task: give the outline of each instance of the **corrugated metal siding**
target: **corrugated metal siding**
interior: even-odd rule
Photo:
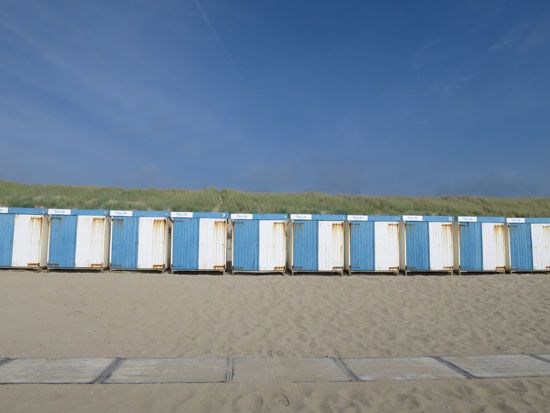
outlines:
[[[375,271],[396,271],[399,267],[399,227],[398,223],[392,222],[375,222],[374,231],[374,243],[375,247],[374,251],[375,255]]]
[[[111,250],[111,267],[115,269],[137,269],[138,240],[139,218],[135,217],[112,217]]]
[[[510,240],[511,268],[515,271],[529,271],[533,269],[532,241],[531,236],[531,224],[510,224]]]
[[[504,224],[486,223],[482,224],[483,255],[483,271],[500,271],[504,270],[505,264],[505,254],[506,250],[505,239],[505,228]]]
[[[236,270],[241,271],[257,271],[259,268],[259,221],[250,219],[251,220],[238,220],[233,222],[233,265]]]
[[[482,233],[481,224],[477,222],[467,222],[459,224],[460,238],[460,269],[467,271],[481,271],[483,267],[483,258]]]
[[[430,269],[429,235],[428,226],[428,222],[406,222],[406,263],[408,271],[426,271]]]
[[[0,214],[0,267],[10,267],[12,264],[13,243],[14,229],[15,215],[11,214]]]
[[[453,251],[452,228],[452,224],[436,222],[429,222],[430,264],[430,269],[433,271],[452,270],[453,266]]]
[[[192,219],[178,219],[174,220],[172,232],[173,236],[172,253],[172,268],[175,270],[198,270],[199,240],[199,219],[194,218]]]
[[[350,269],[353,271],[374,271],[375,267],[375,250],[374,227],[374,222],[364,221],[356,221],[350,223]]]
[[[75,265],[78,268],[104,268],[107,260],[106,253],[106,244],[108,241],[107,233],[108,235],[107,220],[105,216],[91,216],[87,215],[78,217],[76,236],[76,242]]]
[[[168,227],[166,218],[141,217],[139,218],[138,253],[138,268],[143,269],[162,269],[166,267],[166,251],[167,245],[166,243]]]
[[[261,220],[259,223],[259,264],[258,266],[260,271],[280,271],[284,269],[286,264],[286,236],[285,221],[269,220]]]
[[[533,270],[550,270],[550,224],[531,224],[532,245],[533,253]]]
[[[46,225],[46,217],[34,215],[16,215],[14,225],[12,264],[13,267],[39,267],[42,263],[42,252],[47,242],[45,231]]]
[[[318,221],[293,221],[293,269],[296,271],[314,271],[318,270]]]
[[[50,216],[50,230],[48,260],[47,267],[58,268],[74,268],[75,264],[76,237],[77,229],[77,216],[65,215],[63,216]]]
[[[199,229],[199,268],[205,270],[221,270],[225,269],[226,263],[226,250],[227,228],[227,220],[201,218]]]
[[[343,222],[335,221],[319,221],[318,224],[318,271],[331,271],[343,269],[344,263],[344,226]]]

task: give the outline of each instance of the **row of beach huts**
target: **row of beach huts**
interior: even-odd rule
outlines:
[[[187,272],[289,272],[366,273],[370,272],[407,273],[519,272],[550,271],[550,218],[461,217],[404,215],[399,216],[335,215],[307,214],[234,214],[212,212],[122,211],[1,207],[0,212],[0,268],[127,270]]]

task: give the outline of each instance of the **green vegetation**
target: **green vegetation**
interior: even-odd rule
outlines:
[[[375,214],[472,215],[517,216],[550,216],[550,198],[506,198],[465,196],[407,197],[332,195],[321,193],[249,193],[225,189],[221,190],[210,188],[196,191],[175,189],[164,190],[150,189],[129,189],[106,187],[90,187],[46,185],[27,185],[0,181],[0,206],[63,208],[198,211],[256,212],[271,213],[330,213]]]

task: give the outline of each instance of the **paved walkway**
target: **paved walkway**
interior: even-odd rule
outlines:
[[[550,376],[550,355],[521,355],[514,355],[386,358],[234,358],[221,359],[161,358],[147,359],[127,358],[18,359],[0,358],[0,384],[104,384],[167,383],[255,383],[273,380],[293,382],[360,382],[378,380],[417,380],[502,378]]]

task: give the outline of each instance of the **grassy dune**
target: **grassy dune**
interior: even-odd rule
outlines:
[[[29,185],[0,181],[0,205],[17,207],[82,208],[193,211],[210,211],[282,213],[300,212],[307,213],[395,214],[458,215],[533,216],[550,216],[550,198],[510,198],[458,196],[424,197],[332,195],[321,193],[252,193],[223,189],[209,188],[197,191],[177,189],[160,190],[156,189],[128,189],[109,187],[66,186],[52,185]]]

